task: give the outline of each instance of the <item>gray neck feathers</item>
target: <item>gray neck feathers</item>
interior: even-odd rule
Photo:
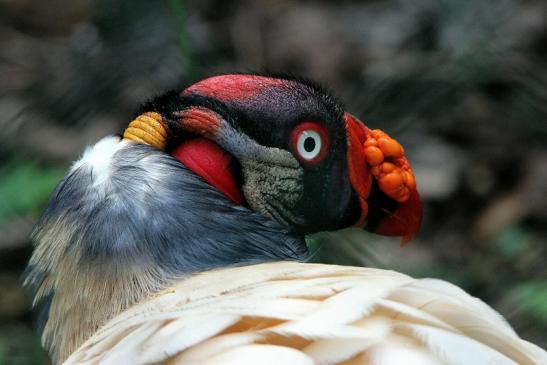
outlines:
[[[43,343],[49,350],[54,362],[61,362],[97,330],[100,325],[129,306],[185,275],[213,268],[278,260],[306,260],[308,254],[302,237],[293,235],[282,225],[248,209],[234,204],[167,154],[148,146],[121,141],[116,137],[107,137],[88,149],[53,192],[50,202],[33,235],[35,249],[28,268],[25,284],[34,293],[34,305],[40,307],[44,320]]]

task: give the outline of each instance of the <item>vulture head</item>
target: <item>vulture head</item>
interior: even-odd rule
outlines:
[[[106,137],[85,151],[54,191],[48,206],[33,234],[36,249],[30,262],[25,283],[34,292],[34,304],[40,307],[44,325],[43,340],[55,360],[63,359],[109,318],[146,296],[165,287],[181,276],[215,268],[278,260],[306,260],[310,257],[304,240],[306,234],[355,226],[383,235],[400,236],[405,243],[414,237],[421,222],[421,205],[414,176],[400,144],[382,131],[370,129],[346,111],[338,101],[323,89],[305,80],[249,75],[225,75],[205,79],[180,92],[169,92],[146,103],[120,137]]]

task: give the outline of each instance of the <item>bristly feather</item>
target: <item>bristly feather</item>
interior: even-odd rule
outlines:
[[[281,260],[307,260],[308,254],[303,238],[289,232],[287,228],[244,207],[234,205],[224,196],[167,154],[148,146],[121,140],[117,137],[107,137],[88,149],[55,190],[47,208],[33,234],[36,247],[30,263],[25,283],[35,296],[34,306],[45,304],[41,309],[46,321],[43,334],[43,340],[55,361],[62,360],[96,330],[103,322],[144,297],[165,287],[177,277],[213,268]]]

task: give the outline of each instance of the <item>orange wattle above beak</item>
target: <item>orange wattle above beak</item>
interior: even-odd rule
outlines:
[[[409,163],[405,156],[403,147],[396,141],[380,130],[371,130],[356,118],[346,112],[345,117],[348,145],[347,157],[350,181],[354,190],[358,197],[361,210],[361,214],[355,226],[364,227],[374,233],[389,236],[402,236],[402,243],[407,243],[414,238],[421,224],[422,212],[422,204],[416,186],[416,181]]]

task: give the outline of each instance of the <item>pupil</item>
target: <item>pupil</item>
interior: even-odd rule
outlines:
[[[311,137],[309,137],[305,139],[304,144],[304,148],[306,152],[311,152],[315,149],[316,143],[315,139]]]

